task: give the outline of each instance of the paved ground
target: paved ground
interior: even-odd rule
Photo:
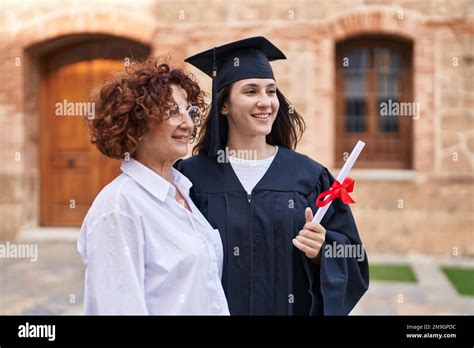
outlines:
[[[393,255],[369,256],[369,262],[386,264],[395,263],[409,263],[418,279],[418,283],[372,281],[368,291],[350,314],[357,315],[427,315],[474,314],[474,296],[460,296],[440,268],[440,265],[450,265],[474,268],[474,258],[459,258],[436,257],[425,255],[415,255],[401,256]]]
[[[80,314],[82,310],[84,274],[84,267],[76,249],[75,237],[78,231],[53,230],[47,233],[41,233],[41,239],[36,231],[21,233],[21,243],[38,245],[38,259],[35,263],[23,258],[0,258],[0,314],[52,315],[57,314]],[[377,256],[371,255],[370,263],[410,263],[418,279],[418,283],[403,283],[372,281],[369,290],[352,312],[353,315],[377,315],[400,314],[415,315],[428,314],[474,314],[474,296],[460,296],[440,270],[438,265],[460,265],[474,268],[474,258],[436,258],[424,255],[394,256]]]

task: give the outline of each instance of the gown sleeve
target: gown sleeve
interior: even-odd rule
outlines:
[[[310,271],[313,279],[311,292],[322,295],[322,313],[315,313],[317,306],[311,306],[310,315],[322,314],[327,315],[348,315],[353,308],[368,288],[369,282],[368,260],[356,227],[350,208],[339,199],[334,199],[320,224],[326,229],[325,242],[321,249],[321,258],[319,264],[314,264],[308,259]],[[318,184],[308,197],[308,205],[315,214],[317,210],[316,199],[320,193],[329,190],[335,179],[328,170],[324,167]],[[344,245],[352,245],[352,250],[360,251],[363,256],[358,253],[340,256],[331,252],[335,249],[342,249]]]
[[[133,315],[148,315],[144,292],[144,279],[145,275],[144,258],[144,240],[141,231],[130,216],[117,212],[112,212],[103,216],[92,226],[83,226],[78,243],[78,249],[86,266],[86,280],[84,298],[84,315],[116,315],[120,314]]]

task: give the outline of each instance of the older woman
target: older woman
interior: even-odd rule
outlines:
[[[200,122],[205,96],[192,76],[152,59],[142,63],[134,62],[130,68],[104,85],[93,97],[96,109],[95,118],[89,121],[92,141],[103,154],[111,158],[123,159],[121,167],[122,173],[99,193],[87,214],[81,227],[78,249],[86,266],[84,310],[86,314],[170,314],[229,315],[225,297],[221,284],[223,249],[218,231],[212,228],[189,197],[191,182],[171,166],[177,159],[186,155],[189,140],[195,135],[195,125]]]

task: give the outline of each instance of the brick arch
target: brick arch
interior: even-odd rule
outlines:
[[[436,144],[435,140],[434,121],[436,114],[434,106],[434,67],[435,53],[433,36],[429,35],[430,29],[425,17],[415,12],[395,7],[390,8],[382,7],[363,7],[355,10],[351,10],[323,21],[320,26],[321,40],[318,44],[318,60],[325,62],[317,71],[321,77],[318,89],[320,93],[321,121],[330,125],[327,133],[320,136],[329,144],[333,144],[328,154],[327,162],[334,166],[335,145],[336,140],[334,120],[335,110],[335,96],[336,92],[334,83],[335,73],[335,47],[337,43],[360,36],[371,35],[383,35],[389,37],[401,38],[413,42],[413,76],[414,100],[421,103],[420,119],[413,124],[413,170],[423,172],[430,172],[434,171]],[[397,19],[399,11],[403,11],[403,19]]]
[[[123,13],[99,11],[91,13],[89,10],[78,12],[71,19],[71,12],[65,11],[58,14],[53,17],[41,18],[22,28],[18,32],[17,37],[22,47],[26,48],[38,45],[42,43],[62,37],[83,34],[96,34],[109,35],[127,39],[141,43],[148,46],[152,46],[156,20],[148,16],[131,15]]]
[[[411,40],[413,40],[417,37],[417,33],[421,30],[425,21],[425,17],[416,12],[396,7],[391,8],[383,7],[365,8],[350,10],[341,14],[328,19],[324,26],[326,35],[336,41],[344,40],[353,36],[376,33],[401,37]]]

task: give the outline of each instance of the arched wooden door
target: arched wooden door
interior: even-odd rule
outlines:
[[[93,89],[101,85],[106,78],[114,71],[123,71],[127,57],[138,57],[149,54],[148,49],[141,45],[123,40],[115,39],[94,38],[64,47],[43,57],[40,86],[41,114],[40,138],[41,178],[41,212],[40,223],[44,226],[79,226],[95,197],[102,188],[120,174],[120,161],[110,159],[102,155],[90,141],[89,133],[83,115],[94,111],[94,106],[87,100]]]

